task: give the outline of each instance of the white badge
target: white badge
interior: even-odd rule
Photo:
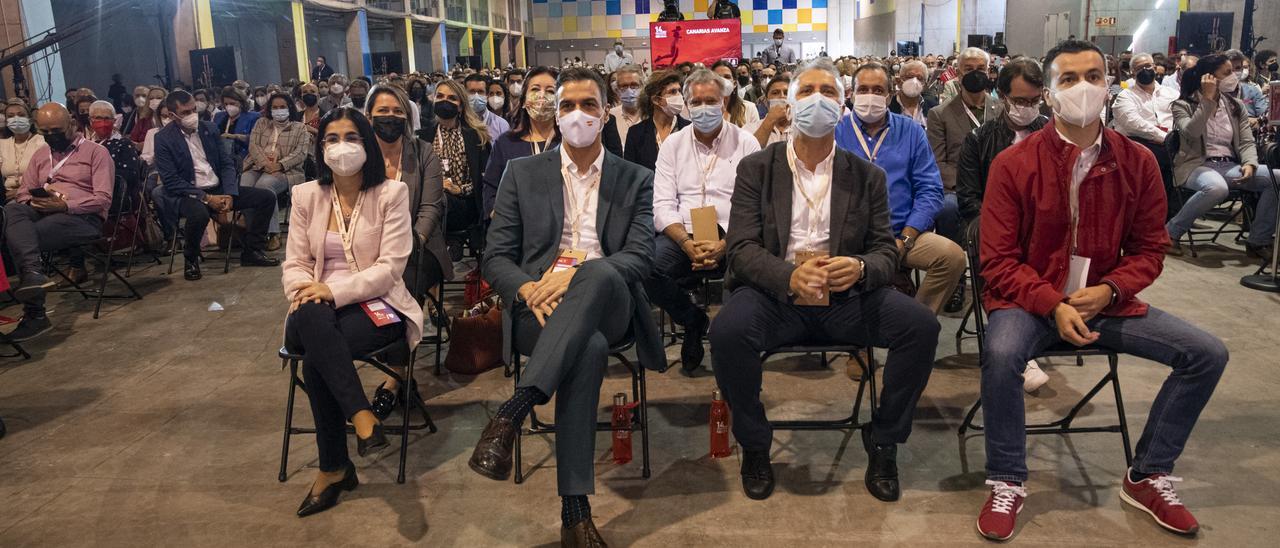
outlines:
[[[1070,261],[1069,275],[1064,293],[1069,296],[1086,287],[1087,283],[1091,259],[1087,257],[1072,255]]]

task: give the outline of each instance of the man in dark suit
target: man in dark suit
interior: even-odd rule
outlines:
[[[924,62],[917,60],[911,60],[902,65],[901,70],[894,76],[897,91],[893,96],[889,104],[890,112],[903,115],[911,118],[923,127],[926,127],[928,114],[938,104],[936,99],[923,95],[926,85],[928,70]]]
[[[889,219],[885,174],[875,166],[834,145],[834,132],[844,89],[830,60],[821,59],[799,69],[790,91],[795,128],[791,142],[776,143],[740,161],[727,234],[730,275],[725,279],[730,295],[710,328],[712,359],[717,382],[732,411],[733,434],[745,452],[741,471],[744,491],[751,499],[765,499],[773,492],[774,478],[769,456],[772,434],[760,397],[762,378],[761,353],[781,346],[811,343],[839,343],[888,348],[879,408],[873,411],[873,424],[861,432],[869,460],[865,481],[868,491],[879,500],[892,501],[899,497],[895,444],[904,443],[910,433],[912,413],[930,375],[940,326],[931,310],[887,286],[898,267],[897,251]]]
[[[587,495],[593,493],[596,413],[609,347],[633,335],[640,363],[649,369],[664,370],[667,362],[642,284],[648,275],[654,252],[654,223],[652,211],[653,173],[603,150],[600,133],[607,115],[603,81],[587,68],[570,68],[559,74],[557,103],[562,146],[537,155],[512,161],[502,178],[487,241],[482,272],[510,307],[505,319],[515,335],[503,338],[529,357],[514,396],[501,406],[484,431],[468,464],[474,471],[492,479],[506,480],[512,467],[512,448],[515,436],[532,407],[556,396],[556,442],[558,487],[562,500],[562,546],[600,546],[604,544],[591,520]]]
[[[327,59],[323,56],[317,56],[314,67],[311,72],[311,82],[315,82],[321,80],[325,80],[334,74],[334,70],[329,66],[327,64]]]
[[[270,218],[274,211],[276,197],[271,190],[248,187],[240,188],[237,170],[233,159],[219,143],[219,132],[213,124],[198,120],[194,98],[186,91],[179,90],[171,93],[165,99],[172,121],[157,133],[155,139],[155,165],[162,184],[152,192],[167,233],[176,228],[179,218],[187,218],[184,233],[184,279],[195,280],[202,278],[199,262],[202,236],[212,213],[244,211],[248,228],[244,237],[241,262],[244,266],[278,266],[280,260],[266,256],[264,252]]]

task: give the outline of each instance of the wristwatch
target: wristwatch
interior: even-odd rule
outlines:
[[[910,251],[913,247],[915,238],[910,236],[905,236],[905,235],[898,238],[903,243],[903,247],[904,251]]]

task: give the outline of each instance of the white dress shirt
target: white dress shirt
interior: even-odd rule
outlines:
[[[835,147],[833,142],[832,149],[825,158],[816,166],[816,170],[810,171],[801,160],[795,158],[793,146],[789,142],[786,152],[794,164],[793,177],[793,190],[790,228],[785,260],[794,263],[796,251],[817,251],[830,253],[831,192],[832,169]],[[817,202],[817,211],[811,210],[806,195]]]
[[[1229,113],[1230,105],[1220,91],[1217,109],[1207,121],[1204,144],[1206,157],[1228,157],[1235,156],[1233,145],[1234,128]],[[1204,108],[1203,101],[1200,108]]]
[[[672,134],[660,149],[655,165],[653,209],[656,229],[660,232],[674,224],[683,224],[686,231],[692,230],[690,210],[708,205],[716,207],[717,222],[722,229],[727,229],[732,195],[735,186],[738,162],[744,157],[760,150],[758,142],[752,134],[731,124],[725,123],[709,148],[696,139],[694,127],[690,125]],[[704,181],[706,186],[705,204],[703,198]]]
[[[596,214],[599,202],[599,186],[604,155],[603,147],[585,174],[579,173],[577,167],[568,155],[567,147],[560,146],[562,177],[567,174],[568,179],[563,181],[564,219],[560,244],[560,250],[575,249],[586,253],[586,260],[598,259],[604,256],[599,240],[596,225]],[[575,247],[573,232],[575,209],[571,204],[577,205],[578,241]]]
[[[1158,143],[1163,142],[1173,123],[1171,108],[1171,103],[1179,98],[1178,94],[1168,87],[1155,85],[1151,94],[1145,91],[1136,83],[1119,93],[1113,105],[1114,126],[1118,131],[1132,138],[1139,138]]]
[[[604,63],[606,73],[612,73],[623,66],[634,63],[632,54],[624,52],[623,55],[618,55],[615,51],[611,51],[606,56]]]
[[[620,141],[625,148],[626,139],[629,129],[640,122],[642,119],[642,114],[637,107],[635,115],[628,115],[622,106],[620,105],[610,110],[610,114],[616,121],[616,125]]]
[[[206,189],[214,187],[220,183],[216,172],[208,161],[200,138],[198,132],[187,133],[183,131],[193,162],[195,178],[194,185],[199,189]]]

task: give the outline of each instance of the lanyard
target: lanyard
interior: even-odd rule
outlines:
[[[337,189],[331,190],[332,206],[347,262],[353,267],[353,271],[360,271],[353,252],[354,231],[359,215],[365,192],[360,192],[352,209],[351,219],[347,221],[342,214],[341,203],[339,199]]]
[[[692,147],[692,151],[700,174],[702,206],[705,207],[707,200],[707,188],[709,184],[710,176],[714,169],[718,158],[716,148],[713,143],[710,152],[710,163],[704,168],[701,160],[701,156],[697,149],[698,143],[692,131],[689,134]]]
[[[811,198],[805,189],[798,167],[793,141],[788,140],[786,149],[788,165],[793,175],[793,181],[795,186],[808,206],[809,223],[807,230],[810,242],[815,240],[819,225],[823,220],[822,204],[827,195],[830,188],[830,174],[822,175],[817,174],[818,166],[814,168],[814,179],[819,187],[817,193]]]
[[[875,163],[878,156],[878,152],[889,131],[887,124],[882,130],[880,136],[875,144],[874,149],[869,149],[865,137],[856,121],[850,121],[852,125],[861,147],[866,155],[867,159],[873,163]]]
[[[965,112],[974,125],[975,128],[981,126],[981,122],[977,118],[970,108],[966,105],[962,105]]]
[[[52,167],[46,179],[51,182],[55,175],[66,163],[78,148],[79,144],[83,141],[83,137],[80,137],[66,154],[62,160],[54,164],[53,159],[53,153],[51,148],[49,152],[50,162]]]
[[[569,210],[571,217],[570,227],[571,231],[571,247],[575,250],[579,249],[580,237],[580,230],[583,216],[590,208],[591,200],[595,190],[601,179],[601,175],[598,171],[591,179],[590,183],[587,187],[581,203],[579,203],[577,193],[572,182],[574,178],[569,167],[562,167],[562,173],[567,192]]]
[[[546,140],[542,141],[530,141],[532,152],[535,155],[542,153],[545,148]]]

